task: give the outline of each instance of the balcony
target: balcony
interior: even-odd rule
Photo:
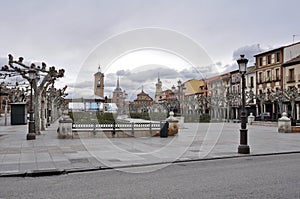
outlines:
[[[265,83],[267,83],[271,82],[271,78],[272,77],[268,76],[266,77],[265,78]]]

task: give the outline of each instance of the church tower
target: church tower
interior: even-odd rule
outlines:
[[[94,94],[102,98],[104,98],[104,75],[100,70],[100,65],[98,68],[98,72],[94,74]]]
[[[155,101],[157,104],[159,100],[162,96],[162,83],[160,79],[159,74],[158,75],[158,80],[156,84],[155,100]]]
[[[119,110],[123,110],[125,101],[124,100],[124,93],[120,87],[119,82],[119,78],[118,76],[117,82],[117,86],[113,92],[113,95],[112,102],[116,104]]]

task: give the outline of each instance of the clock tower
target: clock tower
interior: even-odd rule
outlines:
[[[98,68],[98,72],[94,74],[94,94],[102,98],[104,98],[104,75],[100,70],[100,65]]]

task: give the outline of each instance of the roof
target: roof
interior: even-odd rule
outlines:
[[[100,72],[98,72],[93,75],[95,76],[104,76],[104,74]]]
[[[281,65],[284,66],[289,66],[293,65],[298,64],[300,63],[300,55],[298,55],[298,56],[288,61]]]
[[[137,93],[137,99],[133,101],[140,100],[142,100],[140,98],[141,96],[145,96],[149,99],[154,100],[149,96],[150,95],[146,93],[142,90],[138,95]]]
[[[186,95],[188,95],[200,92],[200,87],[201,87],[205,86],[205,82],[204,80],[200,80],[193,79],[186,81],[184,84],[184,85],[186,88],[185,96]]]
[[[255,57],[265,54],[275,51],[280,50],[284,48],[285,48],[295,45],[300,44],[300,42],[296,42],[298,43],[295,43],[283,46],[277,48],[262,52],[258,54],[254,55],[254,57]]]
[[[256,69],[256,67],[254,66],[249,66],[251,67],[247,67],[246,75],[247,74],[254,73]]]

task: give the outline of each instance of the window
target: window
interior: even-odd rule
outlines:
[[[271,64],[271,55],[268,55],[267,58],[267,63],[270,64]]]
[[[262,72],[259,72],[258,78],[258,82],[261,83],[262,83]]]
[[[100,87],[101,85],[101,81],[99,79],[97,82],[97,87]]]
[[[250,78],[250,88],[253,88],[254,86],[254,77],[252,75]]]
[[[279,69],[278,67],[276,70],[275,68],[275,72],[276,80],[280,80],[280,76]]]
[[[281,59],[280,52],[277,52],[276,55],[276,61],[277,63],[280,62]]]
[[[263,66],[262,65],[263,60],[261,56],[259,59],[259,66]]]
[[[270,78],[271,74],[269,69],[267,72],[267,73],[265,81],[268,82],[270,81]]]
[[[293,69],[289,69],[289,72],[288,81],[292,82],[290,81],[295,81],[294,72],[294,67]]]

